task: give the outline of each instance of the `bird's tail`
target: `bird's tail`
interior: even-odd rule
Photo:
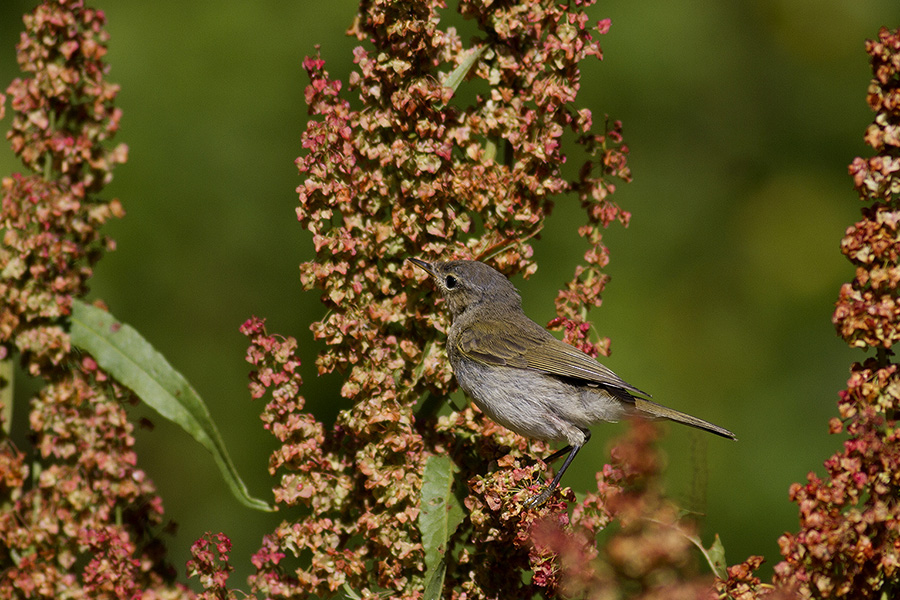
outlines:
[[[663,418],[707,431],[726,438],[737,440],[736,436],[730,431],[701,419],[692,416],[661,405],[646,399],[635,397],[634,399],[637,412],[642,416],[652,418]]]

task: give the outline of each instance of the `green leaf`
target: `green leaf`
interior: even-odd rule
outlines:
[[[418,523],[425,553],[426,575],[426,598],[436,598],[440,596],[447,567],[446,554],[449,539],[463,518],[463,511],[457,499],[452,492],[452,485],[455,468],[450,458],[446,456],[430,456],[426,463],[421,494],[421,507]]]
[[[442,596],[443,583],[447,567],[445,559],[442,559],[438,564],[435,570],[431,572],[430,578],[428,577],[423,597],[423,600],[437,600]]]
[[[727,568],[727,563],[725,557],[725,549],[718,535],[715,536],[715,540],[708,550],[704,547],[699,537],[686,534],[680,529],[677,530],[683,535],[700,550],[715,576],[723,580],[728,579]]]
[[[725,557],[725,549],[718,534],[715,534],[715,540],[709,549],[704,552],[712,570],[719,578],[724,580],[728,578],[727,571],[727,563]]]
[[[455,93],[458,87],[464,79],[475,63],[488,46],[484,45],[481,47],[470,49],[466,57],[449,75],[445,81],[443,86],[450,89]]]
[[[70,333],[72,343],[90,353],[102,369],[133,391],[144,402],[165,418],[179,425],[198,442],[210,451],[232,493],[244,505],[261,511],[274,511],[273,507],[261,500],[251,497],[226,451],[224,443],[203,401],[181,374],[174,370],[162,355],[158,352],[133,328],[116,320],[114,315],[73,298]]]
[[[491,162],[496,160],[498,148],[496,143],[492,140],[488,139],[485,143],[484,162]]]
[[[664,523],[655,519],[649,519],[650,521],[666,527],[674,527],[677,532],[697,547],[703,555],[715,576],[725,581],[728,578],[724,547],[718,535],[715,536],[715,540],[709,549],[705,548],[700,538],[697,536],[687,534],[683,529],[674,525]],[[688,511],[684,514],[689,514],[693,511]]]

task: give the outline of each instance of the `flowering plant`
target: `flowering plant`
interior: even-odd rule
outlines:
[[[311,329],[327,347],[316,360],[319,373],[342,372],[345,408],[329,428],[304,409],[296,339],[270,334],[261,318],[249,318],[240,329],[249,341],[252,397],[266,399],[261,420],[280,444],[269,460],[277,506],[298,508],[267,536],[253,559],[252,591],[265,598],[323,596],[429,598],[556,596],[671,598],[890,597],[897,592],[898,528],[897,373],[889,351],[897,337],[897,196],[900,189],[900,32],[884,30],[867,46],[875,74],[867,99],[877,115],[865,138],[878,155],[853,161],[850,172],[867,208],[842,241],[842,250],[857,268],[854,280],[842,288],[833,321],[851,346],[877,349],[876,356],[854,366],[830,430],[849,434],[842,450],[826,462],[827,476],[790,489],[800,509],[800,530],[780,538],[782,555],[773,585],[756,577],[760,556],[726,568],[721,543],[704,548],[691,521],[664,495],[654,427],[634,422],[597,477],[597,490],[579,499],[565,487],[537,510],[522,510],[545,467],[534,458],[549,450],[495,425],[472,407],[442,411],[441,403],[455,387],[440,337],[448,325],[405,258],[411,256],[485,259],[506,273],[530,275],[536,270],[531,244],[556,202],[579,202],[586,216],[579,230],[589,249],[557,296],[552,328],[593,356],[608,353],[608,340],[592,338],[587,309],[598,305],[607,280],[603,229],[630,216],[609,199],[618,182],[630,180],[620,125],[576,106],[582,59],[602,56],[598,41],[610,22],[589,23],[584,2],[459,2],[459,13],[478,27],[471,41],[442,25],[443,3],[366,0],[349,31],[360,40],[348,86],[330,77],[320,56],[307,58],[309,119],[300,156],[299,222],[312,232],[317,258],[300,266],[304,286],[320,290],[329,313]],[[191,597],[164,558],[162,501],[138,464],[125,405],[147,396],[97,352],[76,349],[76,313],[93,265],[114,244],[98,231],[108,219],[125,215],[119,202],[100,197],[115,165],[126,160],[126,146],[110,144],[121,117],[114,103],[118,88],[107,81],[105,16],[76,0],[47,0],[27,16],[17,52],[25,76],[8,86],[13,114],[8,138],[29,173],[4,177],[0,225],[0,362],[19,357],[28,372],[46,382],[29,407],[35,458],[0,437],[0,597]],[[238,597],[228,586],[230,541],[223,532],[196,541],[188,567],[210,598]],[[8,381],[0,381],[0,404],[11,403]],[[562,166],[573,159],[581,166],[571,178]],[[713,573],[700,573],[703,558]]]

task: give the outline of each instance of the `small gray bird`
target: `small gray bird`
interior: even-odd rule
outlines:
[[[504,275],[484,263],[460,260],[430,263],[411,257],[412,262],[431,276],[447,303],[452,320],[447,343],[447,350],[454,374],[460,386],[489,418],[522,436],[550,442],[564,442],[568,445],[548,458],[546,463],[569,452],[563,464],[549,486],[524,504],[529,509],[543,504],[558,486],[561,477],[590,436],[589,427],[601,421],[613,422],[632,415],[653,419],[664,418],[737,440],[732,432],[703,420],[655,403],[646,398],[648,394],[627,383],[606,367],[582,351],[559,340],[523,313],[519,293]]]

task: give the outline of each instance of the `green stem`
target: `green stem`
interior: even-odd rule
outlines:
[[[0,426],[2,426],[2,437],[8,437],[11,432],[11,426],[13,410],[14,396],[14,373],[11,355],[0,361],[0,422]]]

